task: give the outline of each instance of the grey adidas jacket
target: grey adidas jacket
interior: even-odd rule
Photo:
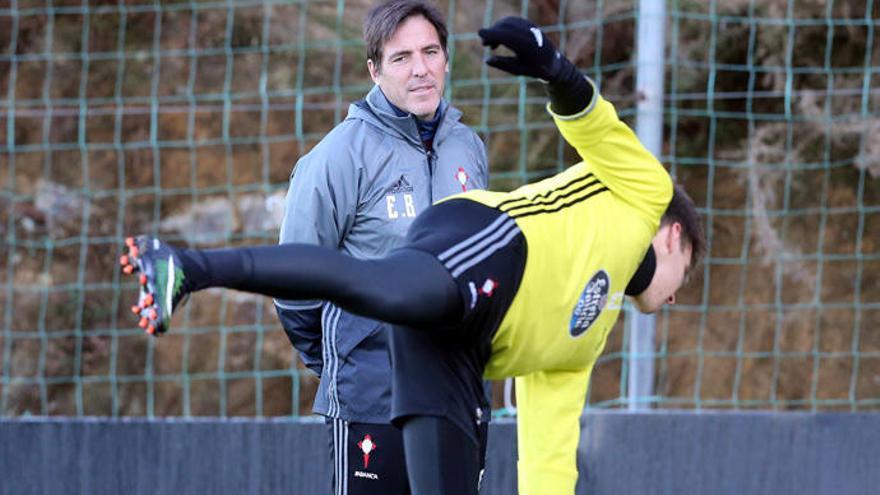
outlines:
[[[440,199],[465,190],[486,188],[488,174],[485,147],[477,135],[459,121],[462,112],[448,105],[434,136],[432,151],[424,149],[413,116],[398,117],[378,87],[374,87],[364,99],[351,105],[347,117],[333,129],[308,153],[299,160],[292,174],[286,200],[285,216],[281,228],[280,241],[316,244],[336,248],[355,257],[365,259],[380,257],[401,246],[414,217]],[[388,325],[348,313],[327,302],[276,301],[276,309],[287,334],[308,367],[321,376],[314,407],[316,413],[358,422],[386,423],[390,415],[390,360],[388,352]]]

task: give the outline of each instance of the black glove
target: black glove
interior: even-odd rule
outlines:
[[[505,17],[488,28],[480,29],[478,33],[482,40],[483,45],[494,49],[503,44],[514,52],[514,56],[493,56],[486,60],[487,64],[509,73],[534,77],[546,82],[552,109],[560,115],[572,115],[588,107],[593,95],[592,85],[582,76],[574,65],[558,51],[553,43],[529,20],[518,17]]]
[[[552,41],[543,35],[542,31],[529,21],[518,17],[505,17],[488,28],[480,29],[478,33],[482,40],[483,45],[495,49],[500,45],[504,45],[513,51],[516,56],[492,56],[485,62],[491,66],[512,74],[535,77],[549,83],[556,82],[565,64],[572,65],[557,50]]]

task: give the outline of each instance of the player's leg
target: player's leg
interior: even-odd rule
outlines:
[[[172,312],[189,293],[211,287],[222,287],[261,294],[280,299],[321,299],[330,300],[349,311],[383,321],[426,327],[455,320],[461,312],[460,295],[449,274],[434,256],[420,251],[405,249],[396,251],[386,258],[377,260],[359,260],[333,250],[316,246],[298,244],[210,250],[179,249],[153,238],[141,237],[128,242],[130,251],[121,259],[125,272],[138,274],[141,284],[141,293],[138,304],[131,309],[141,316],[141,327],[161,333],[165,331]]]
[[[491,411],[483,385],[483,371],[489,355],[494,327],[490,323],[484,326],[465,326],[440,332],[423,331],[396,327],[390,332],[393,376],[392,416],[403,432],[409,482],[415,495],[445,495],[476,494],[479,486],[480,472],[484,464],[485,427]]]
[[[493,338],[514,298],[524,271],[526,250],[525,239],[508,215],[451,199],[452,206],[432,212],[434,216],[450,215],[467,235],[452,235],[439,231],[412,227],[409,234],[411,246],[435,255],[442,262],[459,289],[464,307],[459,323],[440,332],[430,332],[394,327],[390,335],[393,378],[392,419],[403,430],[407,459],[407,470],[414,495],[477,494],[482,465],[481,454],[490,409],[483,382],[483,372],[491,356]],[[450,223],[439,217],[437,223]]]
[[[432,416],[413,416],[406,419],[402,427],[404,443],[407,454],[407,471],[414,495],[477,495],[479,487],[479,475],[481,463],[479,445],[466,433],[447,418]]]

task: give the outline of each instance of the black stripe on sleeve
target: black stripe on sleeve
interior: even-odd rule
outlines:
[[[528,210],[536,208],[551,208],[560,203],[564,203],[566,199],[572,198],[578,196],[584,191],[592,188],[596,190],[601,189],[608,190],[600,182],[594,180],[555,198],[551,201],[547,202],[534,202],[534,203],[518,205],[503,211],[512,216],[516,216]],[[586,194],[592,195],[594,191],[590,191]]]
[[[547,200],[552,194],[562,191],[573,186],[579,186],[584,183],[583,187],[580,187],[576,190],[580,190],[584,187],[588,187],[599,182],[591,172],[586,175],[576,178],[567,183],[532,198],[526,197],[519,197],[506,200],[495,206],[502,211],[509,211],[524,206],[530,206],[539,203],[543,200]],[[513,203],[527,202],[525,205],[513,205]],[[548,201],[551,203],[557,201],[558,197]]]
[[[521,218],[533,215],[547,213],[552,213],[574,205],[590,198],[602,192],[608,191],[608,187],[604,187],[594,190],[583,196],[578,197],[566,202],[560,204],[538,205],[529,205],[538,209],[533,209],[519,213],[509,213],[512,218]]]

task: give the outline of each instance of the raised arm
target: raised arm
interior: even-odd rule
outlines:
[[[486,60],[487,64],[513,74],[534,77],[544,82],[550,99],[548,108],[565,140],[575,148],[589,169],[607,188],[651,218],[658,219],[664,213],[672,194],[672,181],[667,172],[655,157],[645,149],[630,128],[619,119],[613,106],[599,95],[592,81],[580,73],[568,59],[560,53],[539,28],[527,20],[516,17],[507,17],[480,31],[483,44],[495,48],[502,45],[513,51],[514,56],[494,56]]]

